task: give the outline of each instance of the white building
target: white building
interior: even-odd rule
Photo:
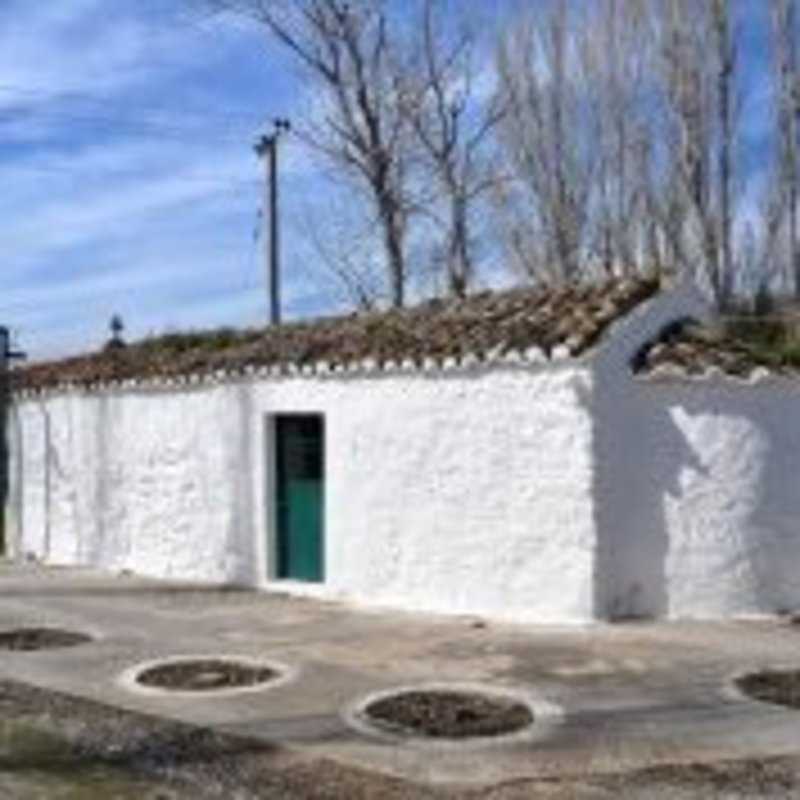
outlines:
[[[652,282],[615,280],[600,287],[487,293],[461,302],[436,301],[411,310],[296,324],[260,333],[175,336],[57,363],[28,366],[19,372],[9,422],[11,478],[7,537],[11,556],[158,576],[272,588],[410,609],[477,614],[520,621],[579,622],[627,616],[721,616],[782,611],[800,606],[800,422],[796,413],[800,380],[757,372],[738,379],[716,369],[697,378],[668,366],[647,370],[651,362],[680,361],[683,344],[652,346],[675,321],[708,315],[703,300],[690,285],[660,292]]]

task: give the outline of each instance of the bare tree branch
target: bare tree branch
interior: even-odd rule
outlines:
[[[483,100],[474,95],[474,35],[469,31],[461,31],[451,43],[442,24],[442,7],[439,0],[425,0],[422,14],[420,68],[414,75],[413,88],[406,96],[406,113],[423,151],[427,167],[448,207],[447,235],[444,260],[449,290],[453,295],[464,296],[473,279],[475,268],[470,237],[470,218],[474,203],[491,185],[490,169],[482,156],[482,149],[505,112],[495,95]]]
[[[383,248],[393,305],[403,306],[407,278],[406,237],[410,213],[407,165],[409,143],[402,108],[402,76],[397,70],[395,43],[390,39],[384,0],[230,0],[210,0],[228,9],[248,14],[262,24],[270,35],[293,55],[316,83],[327,110],[324,126],[307,125],[301,134],[304,140],[368,188],[382,234]]]

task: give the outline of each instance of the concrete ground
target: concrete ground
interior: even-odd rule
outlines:
[[[745,700],[730,689],[732,676],[767,666],[800,666],[800,628],[780,620],[734,621],[719,623],[642,623],[574,629],[537,628],[483,623],[473,618],[449,618],[360,609],[270,594],[212,590],[127,577],[112,577],[81,570],[58,570],[0,564],[0,628],[48,625],[89,632],[96,641],[70,649],[30,652],[0,652],[0,679],[12,679],[115,706],[280,744],[303,754],[417,782],[453,785],[483,785],[520,779],[593,775],[667,765],[800,754],[800,713]],[[532,738],[482,747],[393,741],[354,730],[345,719],[347,708],[373,691],[431,682],[479,683],[522,690],[557,712],[539,718]],[[120,675],[137,663],[174,655],[236,655],[265,658],[289,666],[293,679],[273,689],[229,696],[165,697],[138,693],[121,684]]]

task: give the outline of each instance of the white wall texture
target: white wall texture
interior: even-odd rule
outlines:
[[[640,344],[671,321],[688,315],[699,319],[708,315],[701,296],[686,287],[621,321],[593,362],[593,418],[594,503],[597,537],[595,609],[600,617],[650,616],[674,618],[717,618],[800,609],[800,419],[797,414],[800,380],[771,378],[745,381],[715,373],[696,378],[632,379],[628,362]]]
[[[641,306],[613,326],[592,362],[593,390],[591,402],[594,518],[597,541],[595,572],[595,609],[599,617],[664,616],[668,610],[665,595],[664,554],[669,545],[659,510],[669,489],[667,483],[671,476],[663,472],[664,455],[653,448],[671,448],[673,444],[669,437],[657,437],[659,418],[648,403],[641,401],[631,367],[632,360],[643,344],[654,339],[672,322],[687,317],[702,319],[708,317],[708,307],[702,295],[690,285],[684,285]]]
[[[561,367],[499,366],[461,371],[257,379],[176,391],[130,390],[88,395],[80,393],[19,401],[11,423],[22,443],[13,473],[22,476],[12,517],[18,520],[15,550],[57,564],[88,564],[158,576],[264,585],[269,584],[275,554],[269,544],[269,415],[288,412],[323,413],[326,421],[326,579],[322,595],[395,605],[402,608],[461,612],[542,621],[587,620],[593,617],[592,569],[595,544],[592,518],[591,425],[583,399],[590,394],[590,374],[586,368],[566,361]]]
[[[648,495],[661,497],[650,515],[654,533],[664,541],[660,571],[662,607],[656,610],[670,617],[718,617],[800,610],[800,420],[797,413],[800,400],[800,381],[788,379],[739,386],[729,379],[717,378],[693,382],[682,380],[635,385],[631,401],[648,409],[642,447],[651,454],[650,476],[663,484]]]
[[[32,554],[50,563],[91,565],[158,576],[269,587],[275,585],[271,490],[271,414],[299,412],[324,414],[326,423],[325,583],[312,590],[318,595],[410,609],[481,614],[520,621],[573,622],[621,616],[718,617],[800,608],[800,424],[796,412],[800,381],[772,380],[747,384],[727,378],[640,380],[631,375],[630,358],[672,319],[707,314],[703,299],[687,287],[648,302],[615,325],[600,349],[584,362],[484,366],[438,371],[254,378],[176,389],[113,389],[91,394],[75,392],[18,400],[11,413],[11,543],[17,555]]]

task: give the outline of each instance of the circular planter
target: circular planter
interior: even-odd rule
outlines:
[[[68,648],[91,642],[92,637],[84,633],[56,628],[36,627],[27,627],[0,631],[0,650],[23,652],[29,652],[43,650]]]
[[[271,661],[238,656],[216,655],[199,655],[195,656],[176,656],[138,664],[124,672],[120,678],[120,683],[127,689],[141,694],[186,697],[228,696],[232,694],[267,690],[286,683],[294,677],[292,671],[284,665]]]
[[[343,712],[346,722],[362,734],[387,741],[423,746],[448,747],[488,746],[517,741],[528,741],[544,738],[561,718],[561,709],[525,691],[517,691],[479,684],[454,684],[434,683],[392,689],[365,696]]]
[[[417,689],[391,695],[373,701],[364,708],[364,713],[375,725],[410,735],[455,739],[498,736],[516,732],[532,724],[534,720],[533,714],[528,706],[514,699],[487,695],[483,693],[448,690],[429,690]]]
[[[800,710],[800,669],[769,669],[741,675],[734,679],[734,684],[738,692],[750,699],[796,710]]]

